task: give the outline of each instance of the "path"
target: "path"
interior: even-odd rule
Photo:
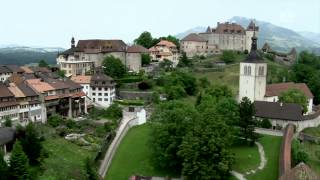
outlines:
[[[104,178],[109,167],[111,163],[111,161],[116,150],[125,134],[128,130],[128,124],[131,120],[135,119],[135,115],[128,113],[123,113],[123,119],[121,120],[119,128],[117,130],[116,135],[109,147],[101,164],[98,172],[100,176]]]
[[[283,131],[279,130],[275,130],[262,128],[255,128],[255,132],[259,134],[269,135],[274,136],[281,136],[282,138],[283,134]]]
[[[246,180],[245,175],[248,175],[256,173],[257,170],[262,170],[265,166],[267,162],[267,159],[266,159],[264,150],[262,144],[258,142],[255,142],[255,143],[258,147],[258,149],[260,157],[260,162],[259,166],[255,169],[251,170],[248,171],[243,174],[236,171],[231,171],[231,174],[235,176],[237,179],[242,180]]]

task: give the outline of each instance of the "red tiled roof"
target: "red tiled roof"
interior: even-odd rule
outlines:
[[[72,75],[71,80],[79,84],[90,84],[91,78],[93,76],[78,75],[80,76],[73,76]]]
[[[73,93],[72,96],[73,98],[78,97],[82,97],[87,95],[82,91],[79,92]]]
[[[182,41],[188,41],[203,42],[207,42],[207,40],[206,40],[200,36],[195,33],[192,33],[188,35],[181,40]]]
[[[165,40],[161,40],[160,42],[155,45],[158,46],[164,46],[171,47],[175,47],[177,46],[173,43],[169,41]]]
[[[305,94],[305,96],[309,98],[313,98],[314,97],[312,93],[308,87],[305,83],[299,83],[287,82],[289,83],[284,83],[270,84],[266,86],[266,92],[265,96],[267,97],[278,96],[283,92],[287,91],[290,89],[297,89],[301,91]]]

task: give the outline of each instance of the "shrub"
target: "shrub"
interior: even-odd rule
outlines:
[[[63,120],[63,118],[59,115],[55,114],[51,116],[50,116],[47,121],[50,126],[55,127],[56,127],[62,124]]]
[[[244,50],[244,54],[248,54],[248,50],[246,50],[248,49]]]
[[[270,129],[272,126],[272,125],[269,119],[265,118],[261,121],[261,127],[264,128]]]
[[[297,140],[293,140],[292,143],[292,148],[291,146],[292,151],[292,155],[291,153],[292,158],[292,162],[294,166],[300,163],[301,162],[307,163],[305,162],[307,162],[309,158],[308,155],[302,147],[299,141]]]
[[[187,94],[184,88],[180,85],[175,85],[177,86],[171,86],[166,89],[167,96],[169,100],[179,99],[186,96]]]
[[[148,81],[143,81],[138,84],[138,88],[141,90],[147,90],[151,88],[152,87],[152,83]]]
[[[199,59],[200,58],[202,60],[204,60],[206,57],[204,55],[200,55]]]
[[[120,106],[118,104],[114,103],[112,105],[108,107],[104,114],[104,117],[112,119],[118,119],[122,117],[122,110]]]
[[[5,118],[4,126],[7,127],[12,127],[12,120],[8,117]]]
[[[233,51],[229,50],[225,50],[225,52],[224,50],[221,56],[221,60],[225,62],[226,63],[231,63],[235,61],[235,53]]]

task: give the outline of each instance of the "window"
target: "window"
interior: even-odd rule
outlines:
[[[96,90],[96,88],[94,87],[92,87],[92,90]]]
[[[95,102],[95,98],[93,98],[93,102]]]
[[[108,93],[104,93],[104,96],[108,96]]]
[[[247,75],[248,73],[247,66],[244,66],[244,75]]]
[[[104,98],[104,101],[108,101],[108,98]]]
[[[99,96],[102,96],[102,93],[98,93]]]
[[[251,75],[251,66],[248,66],[248,75]]]
[[[102,101],[102,98],[98,98],[98,101]]]
[[[258,74],[259,72],[259,76],[263,76],[264,74],[264,67],[260,66],[262,67],[259,67]]]
[[[92,93],[93,96],[97,95],[95,94],[97,93]]]
[[[102,89],[103,88],[99,87],[98,90],[101,91]]]

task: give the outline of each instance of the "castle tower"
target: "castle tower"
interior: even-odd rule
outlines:
[[[263,101],[264,99],[266,88],[267,66],[267,65],[259,55],[257,51],[257,36],[256,38],[255,33],[253,30],[253,35],[251,41],[252,42],[251,47],[250,53],[245,61],[241,62],[240,65],[240,70],[239,91],[239,101],[241,101],[243,97],[248,97],[252,102],[257,100],[258,101]]]
[[[255,24],[251,19],[251,21],[248,26],[246,30],[245,49],[249,51],[250,53],[252,41],[252,36],[253,38],[254,34],[257,36],[259,29],[259,27],[255,25]]]
[[[75,41],[74,37],[72,37],[71,42],[71,48],[75,48]]]

